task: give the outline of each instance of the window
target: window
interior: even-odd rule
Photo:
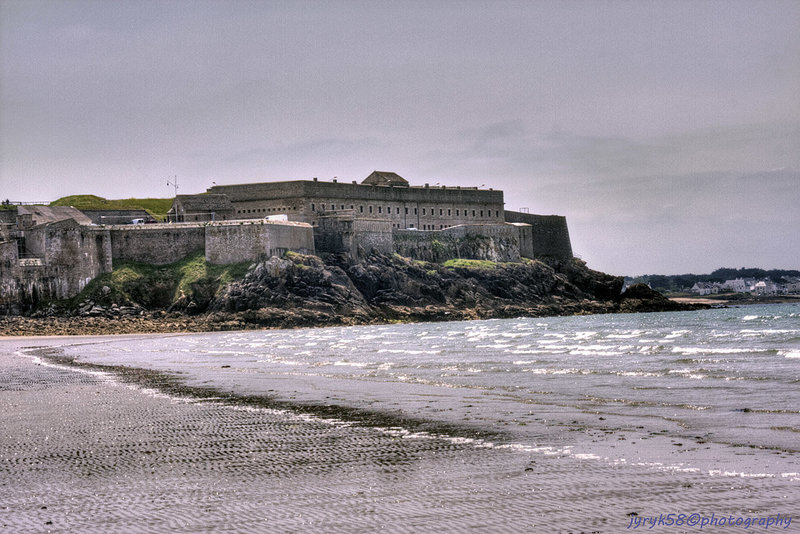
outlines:
[[[378,206],[378,213],[382,213],[382,207],[380,206]]]
[[[447,211],[448,213],[447,212],[448,217],[451,216],[451,209],[448,209]]]
[[[456,209],[456,216],[459,216],[460,214],[460,210],[458,209]]]
[[[440,208],[439,211],[439,215],[442,216],[443,214],[443,209]]]
[[[313,202],[311,205],[311,211],[314,212],[315,210],[315,205]]]
[[[423,208],[422,210],[422,214],[423,216],[426,215],[426,208]]]
[[[408,215],[409,211],[407,207],[405,207],[405,215]]]
[[[475,217],[476,213],[476,211],[474,210],[472,210],[472,217]]]
[[[373,207],[371,206],[369,206],[369,213],[372,214],[373,212]]]
[[[484,215],[484,210],[480,210],[480,217],[482,218]]]
[[[415,207],[414,210],[414,215],[417,215],[418,213],[418,208]]]
[[[499,210],[496,210],[496,217],[500,218],[499,217]]]
[[[359,208],[360,213],[363,213],[364,211],[364,206],[362,205],[360,205]]]
[[[400,214],[400,209],[398,206],[396,209],[396,214],[400,215],[398,214]]]

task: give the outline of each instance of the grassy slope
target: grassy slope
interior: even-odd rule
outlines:
[[[114,303],[121,305],[137,304],[149,308],[166,308],[180,299],[182,294],[201,301],[210,299],[219,288],[230,282],[242,278],[246,273],[250,263],[226,265],[212,265],[206,263],[203,252],[197,252],[173,264],[156,266],[137,262],[115,262],[113,272],[104,274],[90,282],[80,294],[72,299],[73,304],[89,299],[98,304],[107,305]],[[103,292],[104,285],[111,290]]]
[[[156,198],[150,198],[140,199],[134,198],[115,200],[109,200],[93,195],[74,195],[63,197],[51,203],[50,206],[70,206],[80,209],[144,209],[157,219],[161,220],[165,219],[167,212],[172,205],[173,199],[171,198],[160,199]]]

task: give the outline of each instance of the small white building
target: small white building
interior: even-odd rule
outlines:
[[[704,282],[697,282],[691,289],[692,292],[699,295],[704,295],[715,294],[719,292],[719,285],[714,283]]]
[[[722,284],[721,288],[729,290],[738,293],[742,293],[747,292],[749,288],[747,284],[744,279],[738,278],[731,280],[727,280]]]
[[[772,295],[777,294],[778,290],[777,286],[772,281],[768,280],[762,280],[755,283],[751,288],[751,292],[757,295]]]

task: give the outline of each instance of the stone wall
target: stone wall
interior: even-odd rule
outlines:
[[[533,256],[537,258],[552,258],[562,260],[570,260],[573,255],[566,217],[554,215],[539,215],[510,211],[505,211],[506,222],[530,224],[532,228],[532,242],[531,247]]]
[[[314,235],[315,247],[318,252],[341,253],[349,254],[352,258],[357,259],[371,252],[389,253],[393,252],[393,242],[392,225],[390,221],[379,219],[367,219],[356,217],[353,212],[341,212],[319,217],[314,228]]]
[[[225,264],[263,260],[272,256],[283,256],[288,250],[304,254],[314,254],[314,238],[311,226],[305,223],[270,221],[253,221],[251,222],[223,223],[210,224],[205,227],[205,257],[208,262],[214,264]]]
[[[7,224],[14,225],[16,224],[17,210],[16,208],[12,209],[0,209],[0,224]]]
[[[426,261],[440,263],[453,258],[478,259],[502,262],[511,262],[520,261],[520,229],[513,225],[503,224],[487,225],[462,225],[438,231],[393,230],[394,249],[400,255]]]
[[[227,194],[233,204],[236,218],[262,218],[270,214],[285,213],[290,220],[316,223],[319,218],[343,211],[354,212],[357,218],[389,220],[392,228],[417,228],[425,230],[441,229],[460,224],[494,223],[503,221],[503,191],[483,190],[472,187],[395,187],[319,181],[289,181],[211,187],[207,192]]]
[[[105,210],[97,209],[91,210],[84,209],[80,211],[90,219],[93,224],[102,225],[119,225],[130,224],[135,219],[141,219],[152,222],[156,220],[145,210],[141,209],[123,209],[113,210],[114,209]]]
[[[60,222],[36,226],[26,231],[26,242],[33,243],[38,253],[31,257],[19,258],[17,241],[8,241],[0,244],[0,264],[2,271],[0,282],[0,312],[18,313],[28,309],[42,300],[63,299],[75,296],[95,277],[111,270],[111,242],[108,230],[78,225],[73,219]]]
[[[205,248],[205,226],[201,224],[183,223],[159,224],[114,226],[110,230],[113,260],[127,260],[160,265],[172,263],[185,257],[191,253]]]

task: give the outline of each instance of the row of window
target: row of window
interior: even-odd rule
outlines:
[[[469,210],[463,209],[438,208],[438,216],[445,216],[452,217],[454,211],[456,217],[469,217]],[[492,218],[492,210],[481,210],[471,209],[471,217],[477,217],[484,218],[484,216]],[[377,211],[378,214],[384,214],[383,206],[377,206],[377,210],[370,204],[367,212],[372,215]],[[435,216],[435,208],[421,208],[422,216],[426,215]],[[404,207],[404,215],[412,215],[411,208]],[[392,215],[392,206],[387,206],[385,212],[387,214]],[[500,215],[499,210],[494,210],[494,217],[499,219]],[[359,213],[365,213],[364,205],[359,205]],[[401,215],[401,207],[396,207],[395,215]],[[414,207],[413,210],[413,215],[419,215],[419,208]],[[311,207],[312,212],[316,212],[316,204],[312,202]],[[326,204],[320,204],[321,211],[326,211]],[[331,204],[330,209],[335,210],[336,206]],[[340,209],[344,210],[346,205],[341,205]],[[349,209],[353,210],[355,206],[351,205]]]
[[[291,207],[269,208],[245,209],[241,209],[237,210],[237,213],[240,214],[261,213],[276,212],[284,213],[287,211],[296,211],[298,207]]]

